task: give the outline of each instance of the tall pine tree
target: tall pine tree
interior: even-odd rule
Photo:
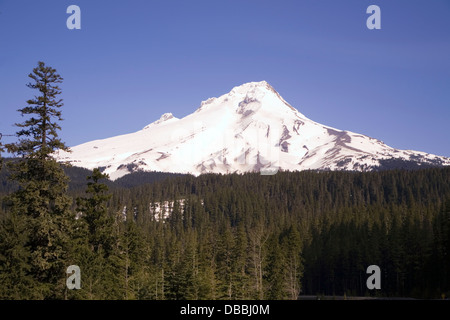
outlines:
[[[32,80],[27,86],[32,89],[38,91],[38,95],[27,101],[27,106],[18,110],[22,116],[29,117],[25,122],[15,125],[21,129],[17,134],[19,141],[15,143],[6,145],[8,151],[21,157],[19,161],[10,164],[11,178],[17,182],[20,189],[9,196],[9,201],[12,205],[10,218],[15,224],[5,223],[6,233],[22,235],[19,239],[23,242],[14,246],[26,252],[20,254],[21,259],[20,266],[22,272],[34,280],[29,282],[27,277],[21,277],[18,281],[27,279],[26,287],[35,286],[33,298],[41,298],[46,299],[53,298],[60,299],[64,297],[66,292],[65,280],[66,276],[65,271],[69,264],[71,228],[74,217],[70,210],[72,199],[67,195],[68,179],[61,166],[53,157],[53,153],[59,149],[68,150],[66,146],[58,137],[57,130],[61,129],[57,121],[62,121],[60,109],[63,105],[62,100],[57,97],[62,93],[58,85],[63,79],[54,69],[39,61],[38,65],[29,76]]]

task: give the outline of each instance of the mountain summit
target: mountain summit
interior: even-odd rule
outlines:
[[[284,100],[274,88],[265,81],[247,83],[233,88],[229,93],[203,101],[195,112],[181,119],[176,118],[170,113],[163,114],[161,118],[139,131],[102,140],[91,141],[71,148],[73,153],[60,152],[56,155],[58,160],[71,162],[73,165],[92,169],[100,166],[113,180],[134,171],[156,171],[198,174],[207,173],[225,173],[257,171],[263,174],[271,174],[279,170],[348,170],[367,171],[378,167],[387,161],[408,161],[420,165],[450,165],[450,159],[417,151],[395,149],[376,139],[363,135],[326,126],[310,120]]]
[[[157,125],[161,123],[166,122],[170,120],[178,120],[178,118],[175,118],[172,113],[164,113],[160,118],[160,119],[150,124],[143,128],[146,129],[151,128],[151,126]]]

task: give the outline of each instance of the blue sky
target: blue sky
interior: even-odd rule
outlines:
[[[48,0],[44,1],[0,0],[0,132],[6,134],[18,131],[12,124],[23,121],[17,111],[36,93],[26,87],[28,75],[40,59],[56,69],[65,78],[62,85],[64,104],[61,138],[70,146],[93,140],[136,131],[159,118],[162,113],[169,112],[180,118],[192,113],[207,98],[220,95],[245,82],[266,80],[292,105],[309,118],[326,125],[371,136],[397,148],[418,150],[450,157],[450,0],[318,0],[272,1],[256,0],[160,1]],[[367,6],[375,4],[381,8],[381,30],[370,30],[366,28]],[[66,8],[73,3],[81,8],[81,30],[68,30]],[[6,136],[2,142],[12,142]]]

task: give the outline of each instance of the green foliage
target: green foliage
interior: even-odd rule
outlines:
[[[181,174],[155,171],[151,172],[146,172],[140,171],[138,172],[133,172],[117,179],[115,182],[116,185],[126,188],[130,188],[141,185],[146,184],[150,184],[157,181],[162,181],[167,179],[185,175],[186,174]]]
[[[18,143],[10,144],[7,145],[8,150],[21,156],[27,156],[33,154],[42,158],[47,158],[54,151],[58,149],[67,150],[66,146],[58,137],[57,130],[61,129],[57,121],[62,121],[60,108],[63,106],[62,99],[58,99],[58,95],[62,93],[58,85],[63,79],[53,67],[46,66],[44,62],[39,61],[37,67],[27,76],[33,80],[26,85],[30,88],[37,90],[40,95],[27,101],[27,106],[18,110],[22,116],[32,116],[23,123],[15,125],[23,129],[16,133],[18,137],[26,137],[20,139]]]
[[[86,191],[87,197],[80,197],[76,199],[77,207],[77,230],[79,235],[74,242],[74,264],[78,265],[82,273],[84,298],[89,299],[113,299],[118,298],[117,290],[110,290],[116,288],[115,280],[117,272],[117,265],[119,259],[117,250],[118,234],[114,219],[108,214],[107,203],[111,196],[108,192],[108,187],[99,181],[102,179],[107,179],[108,175],[102,174],[97,167],[87,179],[88,181]],[[79,293],[75,292],[73,298],[78,298]]]
[[[26,220],[20,218],[12,214],[0,221],[0,299],[37,299],[42,298],[36,288],[38,285],[37,281],[31,274],[30,256],[31,254],[26,245],[28,241],[29,233],[26,224]]]
[[[77,209],[81,214],[87,225],[88,231],[88,241],[92,249],[96,254],[100,249],[104,250],[107,255],[111,252],[115,244],[115,240],[112,236],[113,232],[113,221],[112,217],[108,215],[107,206],[107,201],[111,198],[111,194],[107,194],[108,188],[105,184],[99,182],[99,180],[108,178],[108,175],[102,174],[98,168],[95,168],[91,176],[88,176],[88,180],[93,180],[88,182],[86,192],[89,196],[85,198],[77,198]]]
[[[450,196],[449,168],[414,171],[389,171],[366,173],[334,172],[281,172],[271,177],[263,177],[257,174],[231,175],[203,175],[197,178],[186,176],[142,186],[114,194],[112,202],[120,202],[130,208],[137,208],[136,227],[146,236],[150,258],[140,265],[150,271],[140,281],[149,285],[142,296],[153,299],[296,299],[299,294],[408,296],[419,297],[438,297],[450,287],[442,282],[445,271],[448,243],[444,241],[448,234],[442,207],[446,197]],[[371,264],[379,265],[383,273],[382,291],[377,293],[367,290],[365,283],[367,278],[366,269]],[[151,212],[164,200],[172,204],[172,213],[165,219]],[[182,208],[175,200],[186,199]],[[432,286],[432,277],[439,278],[440,284],[436,280]]]
[[[63,298],[65,294],[65,271],[71,252],[70,244],[74,217],[70,209],[73,200],[67,195],[68,179],[60,165],[50,155],[58,148],[65,148],[64,144],[57,138],[56,130],[60,128],[53,118],[60,120],[61,113],[55,109],[62,105],[61,100],[55,100],[60,91],[54,83],[60,83],[62,79],[55,70],[39,62],[39,66],[28,76],[36,82],[28,85],[31,89],[36,89],[42,94],[28,101],[29,106],[19,110],[24,115],[35,115],[17,126],[23,129],[16,134],[21,138],[17,143],[7,145],[8,150],[23,156],[19,160],[7,163],[11,173],[10,178],[18,184],[19,189],[8,196],[7,201],[10,206],[10,213],[3,222],[5,240],[17,237],[17,241],[5,241],[6,248],[1,253],[1,268],[5,269],[2,280],[2,288],[9,288],[3,295],[18,298]],[[28,288],[18,293],[11,283],[20,288]],[[8,269],[8,263],[14,263],[18,271],[12,265]]]

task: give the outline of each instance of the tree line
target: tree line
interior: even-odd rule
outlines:
[[[196,177],[184,175],[155,179],[150,184],[139,174],[127,177],[126,185],[118,186],[108,181],[101,167],[89,172],[75,170],[77,176],[87,174],[86,184],[75,183],[69,190],[69,176],[65,173],[64,164],[56,162],[52,156],[53,151],[67,148],[56,133],[60,128],[62,100],[57,98],[61,92],[58,86],[62,79],[54,69],[40,62],[31,74],[29,87],[39,91],[40,96],[27,101],[27,106],[18,111],[29,119],[19,125],[18,141],[5,147],[20,157],[14,161],[4,161],[14,187],[3,188],[0,222],[0,299],[298,299],[300,295],[397,296],[428,298],[439,298],[450,295],[450,168],[429,168],[421,170],[392,170],[376,172],[336,172],[328,171],[280,172],[272,176],[262,176],[256,173],[236,174],[207,174]],[[376,264],[381,268],[381,290],[369,290],[366,286],[366,267]],[[66,268],[75,264],[81,269],[81,289],[68,290]],[[156,215],[156,208],[165,202],[169,203],[169,215]]]

